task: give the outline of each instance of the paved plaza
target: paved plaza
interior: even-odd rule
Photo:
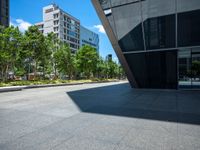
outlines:
[[[127,82],[112,82],[114,83],[88,84],[70,86],[30,89],[14,92],[0,93],[0,150],[91,150],[200,150],[200,91],[144,90],[131,89]]]

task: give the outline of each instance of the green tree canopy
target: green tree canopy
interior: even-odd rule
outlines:
[[[77,54],[76,55],[76,61],[77,67],[80,72],[84,73],[84,74],[87,78],[91,78],[89,77],[96,72],[96,70],[98,59],[99,57],[96,49],[90,46],[86,45],[84,46],[78,50]]]
[[[75,69],[74,62],[74,58],[72,54],[68,45],[66,44],[62,44],[58,50],[54,53],[54,57],[56,64],[57,69],[58,67],[59,72],[64,73],[62,74],[66,74],[70,77],[68,78],[71,79],[74,72],[74,67]]]

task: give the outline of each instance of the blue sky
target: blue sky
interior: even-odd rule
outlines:
[[[58,4],[60,8],[61,8],[68,13],[77,18],[80,20],[82,25],[99,34],[100,40],[100,55],[104,57],[108,54],[113,54],[113,59],[116,60],[116,56],[114,51],[106,34],[105,33],[100,21],[94,9],[90,0],[10,0],[10,16],[11,24],[18,26],[19,26],[20,30],[22,31],[26,30],[29,25],[42,21],[42,8],[45,6],[50,4],[54,2],[54,3]]]

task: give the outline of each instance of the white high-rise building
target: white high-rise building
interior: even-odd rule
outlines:
[[[62,41],[69,44],[71,51],[75,53],[79,48],[80,46],[80,21],[76,18],[65,12],[56,5],[54,4],[53,4],[43,8],[43,22],[38,23],[34,24],[38,26],[40,31],[46,36],[47,34],[52,32],[55,33],[58,38]]]

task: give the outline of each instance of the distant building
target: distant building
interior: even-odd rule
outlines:
[[[55,33],[58,38],[62,41],[69,44],[70,48],[72,52],[76,52],[79,48],[80,42],[80,21],[76,18],[69,14],[65,12],[56,5],[54,4],[53,4],[43,8],[43,22],[38,23],[34,24],[38,26],[40,31],[46,36],[47,34],[52,32]]]
[[[99,35],[81,26],[80,25],[80,20],[76,18],[69,14],[64,11],[55,4],[53,4],[43,8],[43,21],[35,24],[44,35],[46,36],[47,34],[52,32],[55,33],[58,38],[59,39],[64,42],[69,44],[70,50],[74,53],[82,46],[87,44],[92,46],[98,50],[99,50]]]
[[[99,35],[93,32],[82,26],[80,28],[80,47],[84,46],[85,45],[89,45],[95,48],[96,48],[97,51],[99,51]]]
[[[106,57],[107,62],[108,61],[112,61],[112,54],[108,54]]]
[[[9,25],[9,0],[0,0],[0,25],[2,25],[8,27]]]

